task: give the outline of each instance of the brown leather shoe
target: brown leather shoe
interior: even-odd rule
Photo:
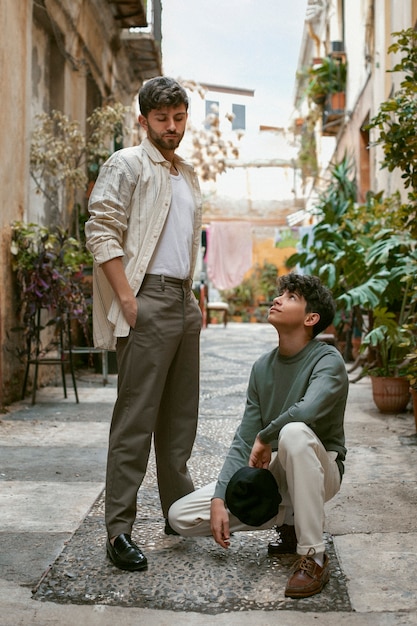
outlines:
[[[289,577],[285,591],[285,596],[293,598],[303,598],[311,596],[321,592],[324,586],[329,580],[329,561],[328,556],[324,554],[323,566],[318,565],[312,556],[308,555],[302,556],[294,565],[291,576]]]
[[[295,554],[297,546],[297,539],[294,526],[283,524],[285,525],[275,527],[278,534],[278,536],[276,540],[269,543],[268,546],[268,554],[272,556],[274,555],[287,554]]]

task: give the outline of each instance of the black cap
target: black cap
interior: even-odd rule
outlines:
[[[250,526],[257,527],[262,525],[275,516],[278,512],[279,505],[282,499],[278,489],[277,483],[272,473],[268,469],[256,468],[247,466],[240,469],[232,476],[227,487],[225,499],[227,506],[231,513],[237,517],[241,522]]]

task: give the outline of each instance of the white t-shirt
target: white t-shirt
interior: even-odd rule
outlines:
[[[193,236],[193,228],[195,207],[191,190],[183,177],[179,174],[175,176],[171,174],[172,196],[170,209],[157,246],[147,269],[147,273],[161,275],[183,279],[189,278],[190,272],[190,264]]]

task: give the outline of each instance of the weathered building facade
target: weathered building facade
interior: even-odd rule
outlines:
[[[309,0],[302,44],[300,52],[296,93],[296,104],[301,120],[308,115],[306,92],[306,70],[328,58],[348,64],[343,104],[334,110],[326,99],[323,112],[315,124],[315,135],[319,165],[316,181],[310,180],[310,208],[314,205],[315,191],[320,188],[320,181],[326,179],[325,173],[330,162],[339,162],[346,154],[353,160],[358,186],[358,201],[363,203],[367,191],[392,193],[397,190],[406,197],[399,171],[389,172],[387,168],[381,169],[382,147],[372,145],[373,135],[366,128],[367,123],[377,114],[379,107],[398,87],[401,77],[398,73],[390,73],[396,59],[386,51],[393,42],[392,33],[417,26],[417,0],[403,0],[400,4],[394,0],[329,0],[325,1]]]
[[[35,194],[30,182],[29,163],[30,140],[37,114],[57,109],[85,128],[86,119],[94,109],[112,99],[130,106],[144,80],[162,74],[160,45],[161,39],[161,0],[22,0],[4,0],[0,5],[0,20],[2,35],[0,42],[0,73],[3,85],[3,94],[0,121],[2,129],[0,145],[0,181],[1,197],[0,224],[0,407],[17,398],[21,390],[22,366],[15,354],[16,336],[12,333],[17,321],[10,251],[11,232],[10,225],[15,220],[51,225],[51,215],[45,202]]]

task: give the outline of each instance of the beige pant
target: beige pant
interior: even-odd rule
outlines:
[[[340,489],[340,473],[336,462],[337,452],[327,452],[311,429],[303,423],[295,422],[287,425],[281,430],[278,441],[278,451],[271,463],[269,468],[276,478],[282,499],[277,516],[257,529],[262,530],[286,523],[294,524],[298,541],[296,550],[300,554],[307,554],[312,547],[319,555],[326,549],[323,541],[324,519],[324,503],[332,498]],[[189,494],[174,503],[169,510],[169,520],[171,527],[184,536],[211,536],[210,521],[210,505],[216,483],[214,482]],[[242,523],[230,513],[230,532],[254,529]]]

